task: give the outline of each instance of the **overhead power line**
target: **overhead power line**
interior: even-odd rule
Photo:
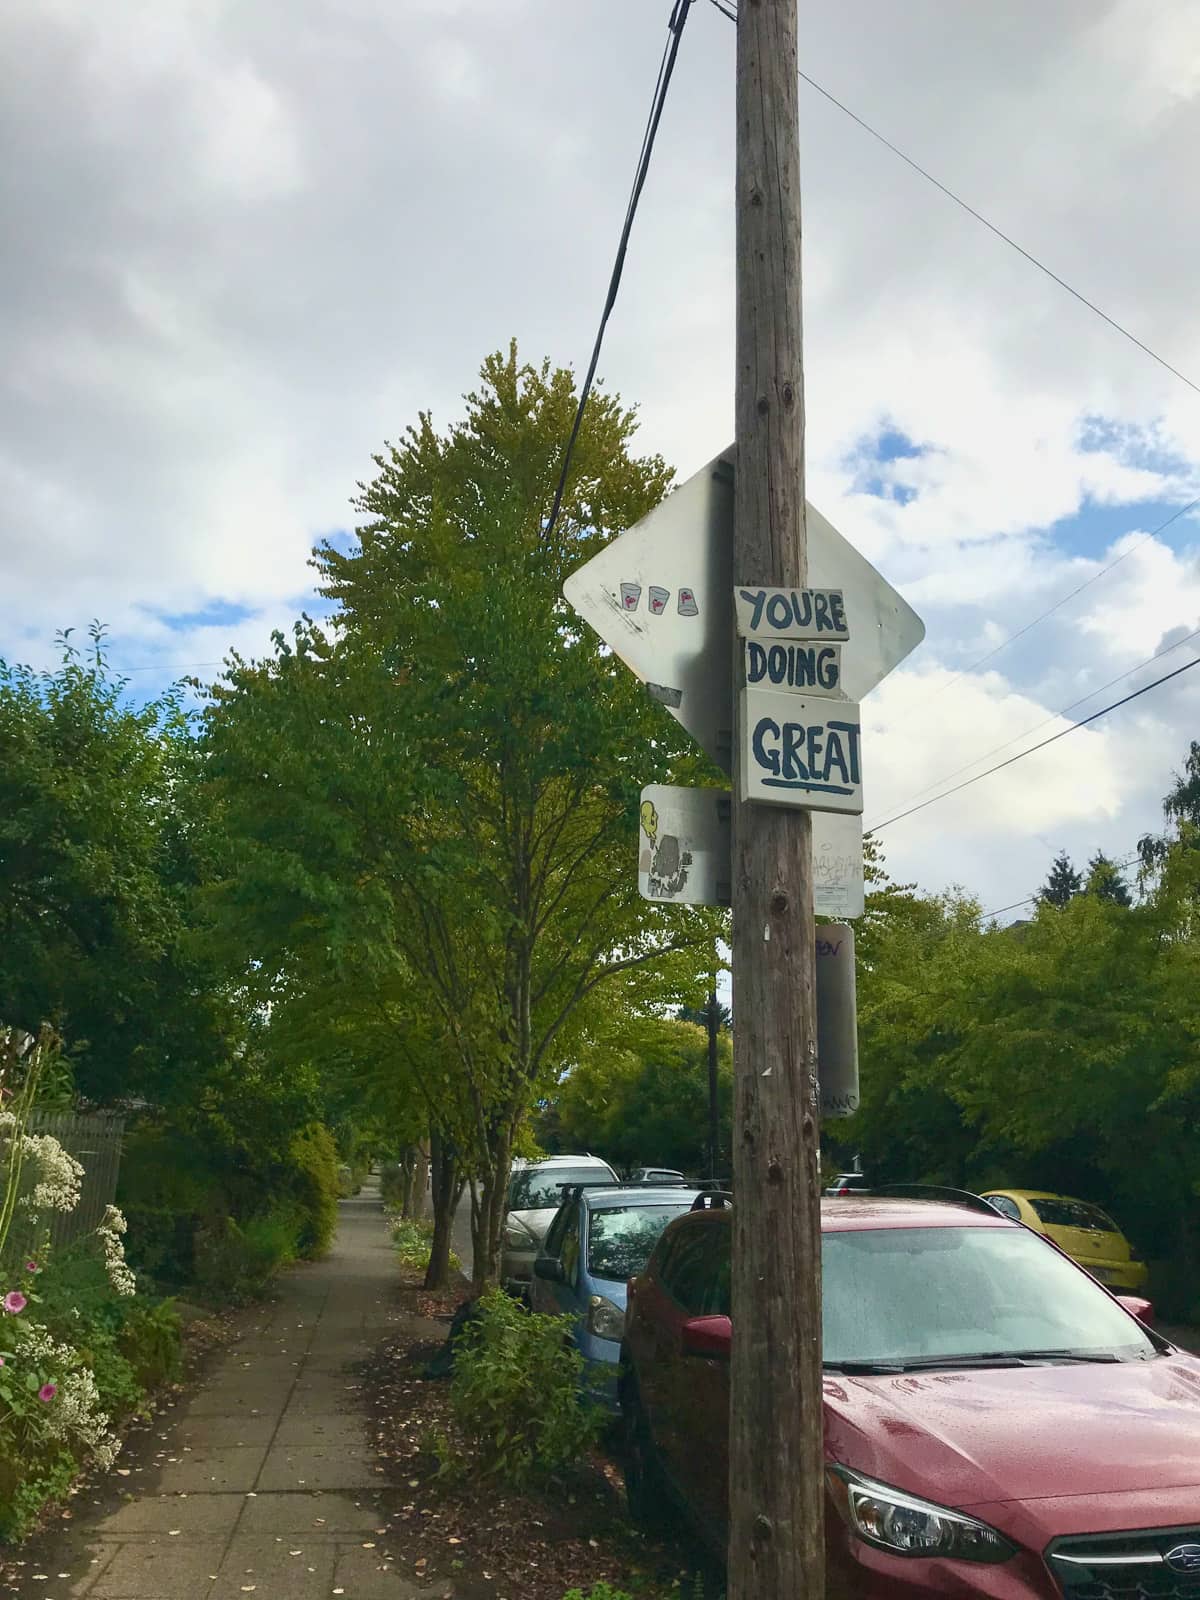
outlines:
[[[984,752],[934,780],[909,796],[909,800],[915,800],[935,788],[1037,732],[1042,728],[1077,709],[1108,689],[1200,636],[1199,627],[1174,643],[1156,652],[1150,657],[1123,671],[1021,733]]]
[[[1092,312],[1161,367],[1200,395],[1200,386],[1056,272],[948,186],[812,77],[800,70],[799,78],[924,179],[1081,304]],[[737,22],[736,7],[727,0],[711,0],[716,9],[729,20]]]
[[[962,669],[932,694],[931,699],[948,689],[967,675],[976,671],[1088,588],[1111,572],[1145,545],[1156,538],[1175,522],[1200,506],[1199,496],[1173,513],[1156,527],[1137,540],[1124,552],[976,660]]]
[[[1191,661],[1151,682],[1032,746],[939,794],[910,807],[875,825],[870,831],[876,833],[937,803],[1043,749],[1074,732],[1086,726],[1200,665],[1200,655]]]
[[[986,922],[1006,913],[1037,902],[1040,898],[1040,893],[1035,893],[1004,907],[982,914],[981,920]],[[1120,862],[1111,863],[1115,871],[1123,871],[1139,859],[1137,851]]]
[[[124,667],[117,669],[122,673],[145,672],[161,672],[165,673],[191,671],[224,665],[222,661],[206,661],[201,663],[167,664],[150,663]]]
[[[607,292],[585,380],[581,390],[544,536],[548,540],[558,520],[568,480],[571,461],[596,373],[606,328],[618,295],[628,246],[641,195],[646,181],[655,142],[692,0],[675,0],[668,25],[668,37],[661,62],[630,196]]]

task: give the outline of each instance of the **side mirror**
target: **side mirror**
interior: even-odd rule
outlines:
[[[565,1282],[565,1272],[561,1260],[554,1257],[542,1256],[535,1259],[533,1266],[534,1275],[542,1279],[553,1282]]]
[[[693,1317],[683,1324],[681,1331],[682,1348],[685,1354],[704,1358],[728,1360],[731,1352],[732,1332],[731,1319],[723,1314]]]
[[[1142,1297],[1118,1295],[1117,1299],[1124,1309],[1148,1327],[1152,1327],[1154,1320],[1154,1308],[1152,1302]]]

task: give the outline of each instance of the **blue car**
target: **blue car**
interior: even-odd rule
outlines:
[[[658,1239],[670,1220],[690,1210],[698,1190],[679,1186],[609,1185],[589,1188],[581,1186],[567,1190],[534,1265],[531,1302],[536,1312],[574,1316],[574,1342],[589,1364],[588,1395],[613,1412],[619,1410],[617,1383],[628,1279],[642,1272]]]

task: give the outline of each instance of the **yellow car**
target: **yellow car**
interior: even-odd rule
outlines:
[[[1085,1201],[1049,1193],[1014,1189],[985,1192],[982,1197],[1003,1215],[1023,1223],[1047,1237],[1109,1289],[1121,1293],[1137,1293],[1144,1288],[1148,1275],[1147,1266],[1111,1218],[1097,1207]]]

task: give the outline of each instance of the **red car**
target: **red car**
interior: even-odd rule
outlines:
[[[1147,1301],[1118,1301],[1045,1239],[980,1204],[864,1196],[823,1201],[826,1530],[829,1595],[864,1600],[919,1600],[936,1595],[1010,1600],[1165,1600],[1200,1597],[1200,1363],[1149,1330]],[[680,1502],[700,1530],[723,1548],[727,1527],[731,1213],[710,1200],[668,1227],[642,1275],[629,1283],[622,1396],[629,1448],[627,1483],[633,1515],[649,1520],[667,1499]]]

